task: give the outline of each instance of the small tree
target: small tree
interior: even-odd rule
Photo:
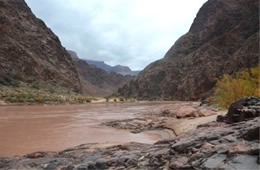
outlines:
[[[260,64],[256,67],[252,68],[243,70],[239,72],[232,76],[226,74],[220,79],[217,82],[216,88],[214,94],[214,102],[220,106],[220,107],[227,108],[234,102],[239,99],[243,97],[250,96],[260,96],[259,77],[259,72]]]

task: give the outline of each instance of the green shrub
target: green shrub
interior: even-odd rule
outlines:
[[[20,86],[20,82],[16,79],[11,77],[12,76],[8,76],[4,77],[1,77],[0,80],[0,85],[11,86],[15,87],[19,87]]]
[[[213,102],[223,108],[227,108],[234,102],[243,97],[250,96],[260,96],[259,77],[259,71],[260,65],[257,65],[259,66],[253,68],[242,70],[243,71],[237,73],[232,76],[228,75],[225,74],[222,78],[217,81],[216,87],[213,98]]]

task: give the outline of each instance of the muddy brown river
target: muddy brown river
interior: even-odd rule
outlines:
[[[171,102],[139,102],[135,103],[102,103],[79,105],[63,105],[59,106],[55,105],[39,106],[0,106],[0,156],[6,156],[21,155],[37,151],[56,151],[79,145],[85,143],[114,143],[116,144],[130,142],[153,143],[163,138],[167,138],[167,134],[161,132],[149,131],[137,134],[134,134],[126,130],[120,130],[100,125],[101,123],[112,120],[121,119],[135,118],[140,114],[147,112],[151,112],[162,109],[167,105],[172,104]]]

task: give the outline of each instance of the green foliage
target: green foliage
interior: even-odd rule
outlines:
[[[19,82],[19,87],[2,84],[0,84],[0,100],[3,100],[10,103],[86,103],[91,102],[91,100],[95,98],[92,97],[92,98],[78,94],[66,88],[58,86],[54,86],[48,85],[44,88],[39,86],[41,85],[35,83],[33,84],[28,84],[23,82]]]
[[[247,69],[241,71],[232,76],[228,75],[225,74],[222,78],[217,81],[216,89],[215,90],[213,99],[214,103],[218,104],[219,106],[223,108],[227,108],[234,102],[238,100],[243,97],[250,96],[260,96],[259,78],[259,73],[260,65],[257,65],[259,66],[253,68]]]
[[[7,76],[5,77],[0,77],[0,85],[4,85],[8,86],[19,87],[20,84],[19,81],[14,78]]]

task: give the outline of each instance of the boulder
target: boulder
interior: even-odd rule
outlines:
[[[253,128],[248,131],[242,135],[242,139],[243,138],[246,140],[252,141],[253,140],[259,140],[260,134],[259,136],[260,132],[260,127],[259,126],[254,128]]]
[[[228,110],[228,113],[223,117],[224,116],[219,116],[217,117],[217,121],[221,122],[224,121],[231,123],[244,121],[250,119],[257,117],[260,115],[260,97],[246,97],[239,100],[232,104],[231,105]]]
[[[216,112],[208,109],[200,109],[199,112],[199,116],[202,117],[210,116],[211,115],[216,114]]]
[[[192,117],[199,117],[199,115],[198,111],[194,108],[190,106],[183,106],[177,110],[174,114],[175,114],[177,118]]]

